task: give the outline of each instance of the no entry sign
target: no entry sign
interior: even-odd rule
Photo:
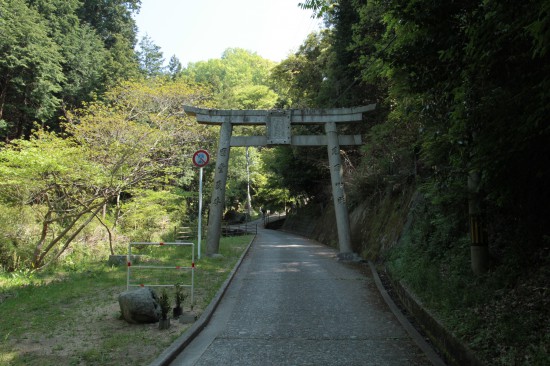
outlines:
[[[208,164],[210,157],[209,158],[209,153],[205,150],[199,150],[194,153],[193,158],[193,162],[195,166],[199,167],[203,167]]]

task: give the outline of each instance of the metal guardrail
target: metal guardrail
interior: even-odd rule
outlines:
[[[257,228],[258,224],[257,222],[251,222],[237,223],[231,224],[226,221],[222,221],[222,229],[221,231],[223,236],[235,236],[251,234],[257,234],[258,230]]]

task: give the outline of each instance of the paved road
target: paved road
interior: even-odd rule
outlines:
[[[336,251],[313,241],[284,232],[260,229],[258,235],[209,324],[184,350],[170,365],[375,365],[431,365],[428,359],[409,337],[383,301],[370,278],[350,266],[336,260]]]

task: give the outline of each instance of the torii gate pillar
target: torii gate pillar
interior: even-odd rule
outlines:
[[[345,197],[340,150],[340,145],[361,145],[361,135],[338,135],[337,128],[337,123],[362,121],[364,112],[375,110],[375,104],[354,108],[308,110],[210,110],[184,106],[184,112],[196,116],[199,123],[221,125],[220,138],[216,162],[214,182],[214,189],[210,206],[207,241],[207,256],[218,256],[222,219],[225,200],[225,188],[227,178],[230,146],[261,146],[282,144],[300,146],[327,146],[331,177],[333,199],[338,232],[339,248],[339,258],[345,260],[353,260],[359,257],[352,251],[349,218]],[[232,136],[232,128],[233,124],[246,125],[267,125],[267,136]],[[326,135],[313,135],[291,136],[291,124],[324,124]]]
[[[340,148],[336,126],[335,122],[329,122],[325,124],[325,130],[327,138],[327,145],[330,171],[332,188],[332,193],[336,219],[339,243],[340,257],[346,257],[342,259],[353,259],[347,256],[353,257],[351,242],[349,218],[346,202],[343,179],[343,169],[341,163]]]
[[[207,234],[207,243],[206,248],[207,252],[207,256],[212,256],[219,253],[219,239],[221,235],[221,225],[223,217],[223,211],[225,204],[225,189],[227,178],[229,165],[230,145],[232,130],[232,124],[228,121],[221,124],[220,135],[215,171],[214,186],[210,207]]]

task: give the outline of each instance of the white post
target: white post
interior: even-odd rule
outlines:
[[[127,269],[127,292],[129,289],[130,278],[131,254],[131,243],[129,242],[128,246],[127,263],[126,261]]]
[[[191,309],[193,309],[194,303],[194,277],[195,265],[194,248],[194,244],[192,247],[192,256],[191,275]],[[201,172],[201,177],[202,175],[202,167],[200,168]],[[200,250],[199,252],[199,259],[200,257]],[[199,238],[199,242],[200,244],[200,240]],[[199,237],[200,239],[200,234]]]
[[[197,257],[199,260],[201,257],[201,249],[202,227],[202,198],[203,176],[203,169],[204,168],[200,167],[199,172],[199,204],[198,225],[198,233],[197,238],[198,236],[197,242],[198,246]]]

